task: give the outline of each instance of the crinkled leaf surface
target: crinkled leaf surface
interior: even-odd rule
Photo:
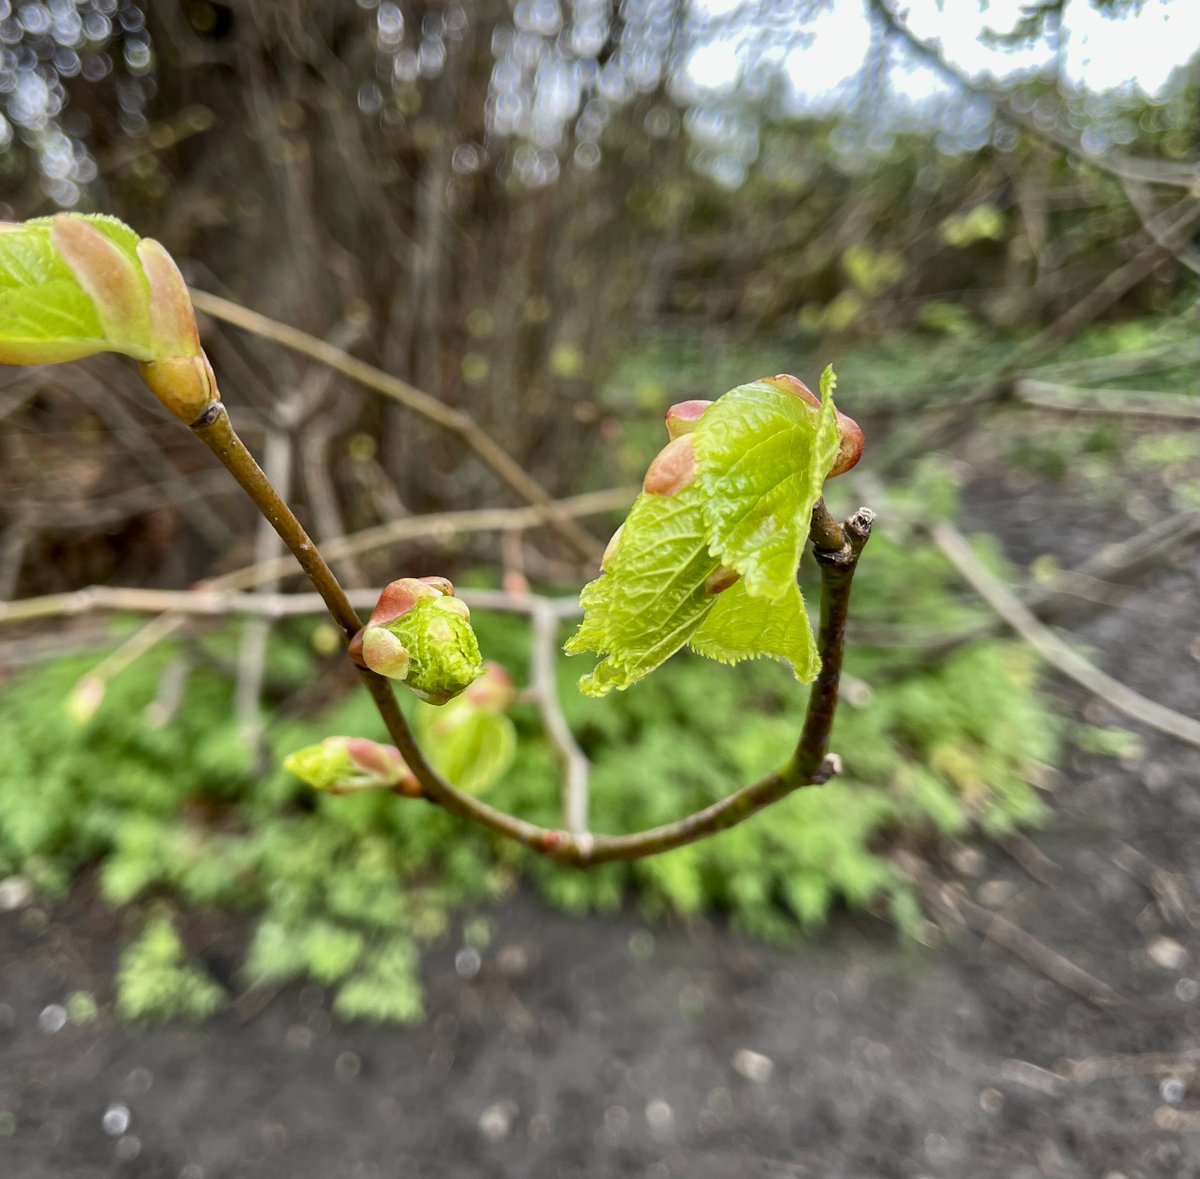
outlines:
[[[728,664],[765,656],[786,659],[801,682],[810,682],[819,670],[820,662],[799,589],[794,580],[777,601],[751,596],[744,582],[740,582],[719,595],[697,631],[689,641],[689,647],[698,654]]]
[[[602,656],[593,672],[579,682],[584,694],[602,695],[615,688],[627,688],[663,662],[687,642],[717,599],[705,592],[705,580],[721,563],[709,553],[701,490],[694,484],[672,497],[640,494],[627,519],[617,554],[610,560],[607,572],[584,588],[580,599],[586,613],[579,629],[566,645],[568,654],[592,651]]]
[[[761,382],[740,386],[722,396],[705,413],[696,432],[697,479],[704,493],[709,545],[725,565],[740,572],[751,597],[780,598],[794,580],[809,528],[812,508],[821,494],[824,478],[838,454],[839,436],[832,396],[832,369],[822,376],[822,408]]]
[[[52,218],[41,218],[0,228],[0,351],[10,363],[60,362],[110,350],[128,350],[126,341],[115,342],[107,338],[95,306],[51,240]],[[138,274],[143,273],[137,251],[138,234],[114,218],[98,215],[81,217],[131,259]]]
[[[436,596],[421,599],[403,616],[385,624],[386,629],[399,639],[409,654],[410,661],[405,684],[421,698],[435,704],[444,703],[460,693],[484,672],[484,667],[477,640],[468,618],[450,608],[444,598]]]
[[[829,368],[821,379],[822,408],[759,381],[732,390],[708,408],[696,427],[697,477],[675,496],[640,495],[626,521],[618,549],[601,577],[586,586],[581,596],[585,619],[565,647],[569,654],[591,651],[601,656],[594,671],[580,680],[580,689],[591,696],[629,687],[687,644],[703,656],[727,662],[763,656],[787,659],[800,681],[811,682],[820,664],[795,578],[814,506],[838,451],[839,437],[832,397],[833,375]],[[737,570],[742,580],[719,595],[707,593],[706,580],[721,566]]]

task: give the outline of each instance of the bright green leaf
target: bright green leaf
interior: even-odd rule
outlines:
[[[802,681],[812,681],[819,664],[795,578],[814,506],[840,446],[832,395],[833,372],[827,368],[821,381],[821,407],[760,381],[737,387],[705,411],[695,431],[696,474],[692,482],[671,495],[642,493],[631,509],[615,551],[606,556],[606,573],[586,586],[580,598],[586,615],[565,649],[570,655],[590,651],[601,656],[594,671],[580,680],[580,690],[591,696],[631,686],[688,643],[700,654],[728,663],[761,656],[786,658]],[[710,578],[721,568],[736,570],[742,580],[722,593],[712,594]]]
[[[153,358],[149,337],[149,286],[137,253],[138,235],[112,217],[71,215],[74,223],[84,223],[115,247],[128,269],[128,283],[140,312],[131,323],[119,323],[95,304],[79,277],[54,241],[55,218],[40,218],[21,223],[0,225],[0,362],[22,364],[67,361],[105,351],[122,352],[142,361]],[[114,269],[121,271],[122,261]]]
[[[723,396],[705,413],[695,433],[698,476],[711,551],[743,576],[749,594],[778,601],[792,584],[809,530],[812,509],[822,490],[824,477],[838,454],[839,435],[832,398],[832,370],[827,368],[822,378],[822,409],[800,398],[759,382],[738,387]]]
[[[803,682],[810,682],[819,670],[820,662],[798,586],[794,582],[777,602],[751,597],[742,581],[718,596],[714,605],[689,643],[692,650],[705,657],[729,664],[763,656],[783,658],[791,665],[797,678]]]
[[[709,553],[702,492],[695,483],[673,496],[640,495],[626,520],[621,544],[606,573],[586,586],[580,598],[586,614],[578,630],[564,647],[570,655],[590,651],[602,656],[593,672],[580,680],[580,690],[589,695],[603,695],[615,688],[628,688],[684,646],[717,600],[706,592],[705,581],[721,564]]]

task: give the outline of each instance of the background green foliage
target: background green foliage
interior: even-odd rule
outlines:
[[[235,636],[217,629],[182,647],[158,650],[116,680],[97,715],[81,729],[66,718],[63,700],[88,661],[64,661],[9,683],[0,724],[0,874],[24,872],[49,894],[63,893],[75,872],[92,865],[105,900],[146,911],[141,933],[135,927],[116,980],[119,1010],[132,1017],[202,1016],[245,985],[307,978],[337,989],[333,1008],[346,1017],[409,1021],[422,1015],[418,970],[421,947],[449,932],[452,917],[506,894],[526,875],[550,900],[574,910],[611,909],[632,898],[651,915],[724,912],[737,927],[771,938],[790,938],[823,922],[836,904],[870,908],[911,931],[920,919],[914,896],[887,853],[898,843],[981,828],[993,834],[1038,818],[1042,809],[1028,782],[1033,763],[1054,757],[1053,727],[1033,686],[1029,655],[999,641],[964,648],[940,664],[923,666],[917,650],[856,644],[849,659],[851,682],[834,737],[847,773],[824,788],[801,791],[769,814],[707,842],[646,861],[580,873],[557,867],[459,822],[426,803],[377,794],[333,798],[316,794],[280,770],[261,777],[247,759],[231,717],[232,686],[220,663]],[[762,662],[729,669],[681,655],[631,692],[586,701],[576,692],[577,662],[559,659],[559,683],[568,718],[593,763],[592,812],[595,830],[628,831],[668,821],[778,766],[795,740],[804,695],[783,666]],[[856,624],[903,634],[972,620],[938,554],[890,532],[886,521],[872,542],[855,592]],[[270,731],[274,763],[321,732],[384,737],[366,694],[352,691],[319,713],[296,709],[304,687],[330,671],[310,642],[315,624],[281,626],[267,673],[276,706]],[[489,794],[489,802],[539,822],[558,825],[560,772],[530,704],[513,710],[519,739],[515,764]],[[214,979],[183,948],[170,910],[246,913],[254,927],[237,977]],[[475,612],[482,648],[520,676],[528,655],[523,621]],[[183,657],[191,664],[185,700],[168,724],[146,722],[167,665]]]

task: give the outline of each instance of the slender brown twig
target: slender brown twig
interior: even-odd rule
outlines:
[[[425,798],[455,814],[560,862],[581,868],[608,861],[639,859],[692,843],[738,824],[797,789],[826,782],[839,768],[838,760],[827,752],[837,700],[847,610],[854,571],[871,529],[874,513],[862,508],[845,523],[843,544],[836,550],[819,547],[832,536],[827,526],[816,531],[822,582],[822,603],[817,645],[826,669],[812,690],[801,737],[795,753],[781,769],[710,806],[674,822],[631,835],[611,836],[544,828],[507,814],[457,789],[435,770],[418,744],[387,680],[364,667],[358,670],[392,740],[421,785]],[[349,641],[361,627],[360,618],[321,553],[235,433],[224,405],[217,401],[190,428],[229,471],[275,529],[300,564]]]
[[[598,563],[603,547],[576,522],[558,513],[552,496],[465,412],[448,406],[414,386],[350,355],[339,346],[250,310],[230,300],[203,291],[192,290],[193,304],[206,314],[277,343],[320,362],[360,384],[394,400],[454,434],[518,496],[545,511],[547,522],[581,557],[591,563]]]

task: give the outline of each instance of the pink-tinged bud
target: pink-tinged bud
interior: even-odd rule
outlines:
[[[475,708],[483,712],[501,713],[507,711],[515,701],[517,691],[512,679],[506,669],[498,663],[487,661],[482,676],[466,688],[462,695]]]
[[[128,256],[103,234],[81,216],[64,213],[51,218],[50,240],[94,305],[106,340],[116,349],[140,359],[149,359],[155,355],[151,343],[151,324],[146,280]]]
[[[834,464],[830,469],[827,477],[832,478],[846,472],[855,466],[861,457],[864,446],[864,437],[862,429],[854,419],[838,411],[837,420],[840,436],[839,452]]]
[[[206,356],[201,355],[168,358],[141,364],[139,368],[142,378],[166,409],[187,425],[197,422],[207,408],[220,400],[214,374]]]
[[[715,596],[721,593],[736,583],[740,578],[740,574],[735,570],[727,567],[721,566],[708,576],[705,583],[705,589],[707,594]]]
[[[360,632],[361,642],[359,649],[362,665],[382,676],[394,680],[403,681],[407,678],[411,661],[409,653],[401,641],[383,626],[369,625]]]
[[[142,239],[137,246],[137,252],[150,287],[150,336],[154,356],[158,358],[199,356],[201,352],[199,335],[192,303],[186,284],[173,259],[160,243],[152,239]]]
[[[379,790],[386,790],[417,797],[421,792],[420,784],[395,747],[362,738],[334,736],[288,755],[283,762],[283,769],[301,778],[314,788],[335,795],[346,795]]]
[[[423,599],[453,594],[453,587],[446,578],[401,578],[385,586],[368,621],[368,627],[383,626],[406,615]]]
[[[705,400],[688,400],[668,407],[665,418],[668,435],[672,440],[695,430],[699,421],[703,414],[714,402]]]
[[[667,497],[674,496],[688,486],[695,478],[695,443],[692,435],[686,434],[672,440],[659,452],[648,468],[643,483],[645,493]]]
[[[368,739],[351,737],[344,740],[344,748],[353,767],[362,774],[385,780],[398,776],[406,767],[402,757],[395,746],[382,744]]]
[[[618,553],[623,535],[624,523],[622,523],[609,540],[602,555],[601,564],[601,569],[607,571]]]
[[[763,377],[758,379],[757,383],[764,384],[798,397],[819,409],[821,405],[820,398],[810,390],[804,382],[789,374],[778,374],[772,377]]]
[[[835,411],[840,439],[839,452],[826,477],[832,478],[844,473],[854,467],[861,457],[864,445],[864,435],[857,422],[840,411]],[[819,409],[821,404],[819,397],[797,378],[788,374],[779,374],[773,377],[759,378],[759,382],[799,397]]]
[[[348,653],[355,663],[388,678],[401,681],[420,698],[430,703],[444,704],[466,688],[484,671],[467,604],[453,595],[453,585],[446,577],[400,578],[385,587],[366,626],[351,639]]]
[[[530,584],[525,574],[519,570],[510,568],[505,570],[502,576],[501,586],[505,593],[518,597],[527,595],[530,591]]]

